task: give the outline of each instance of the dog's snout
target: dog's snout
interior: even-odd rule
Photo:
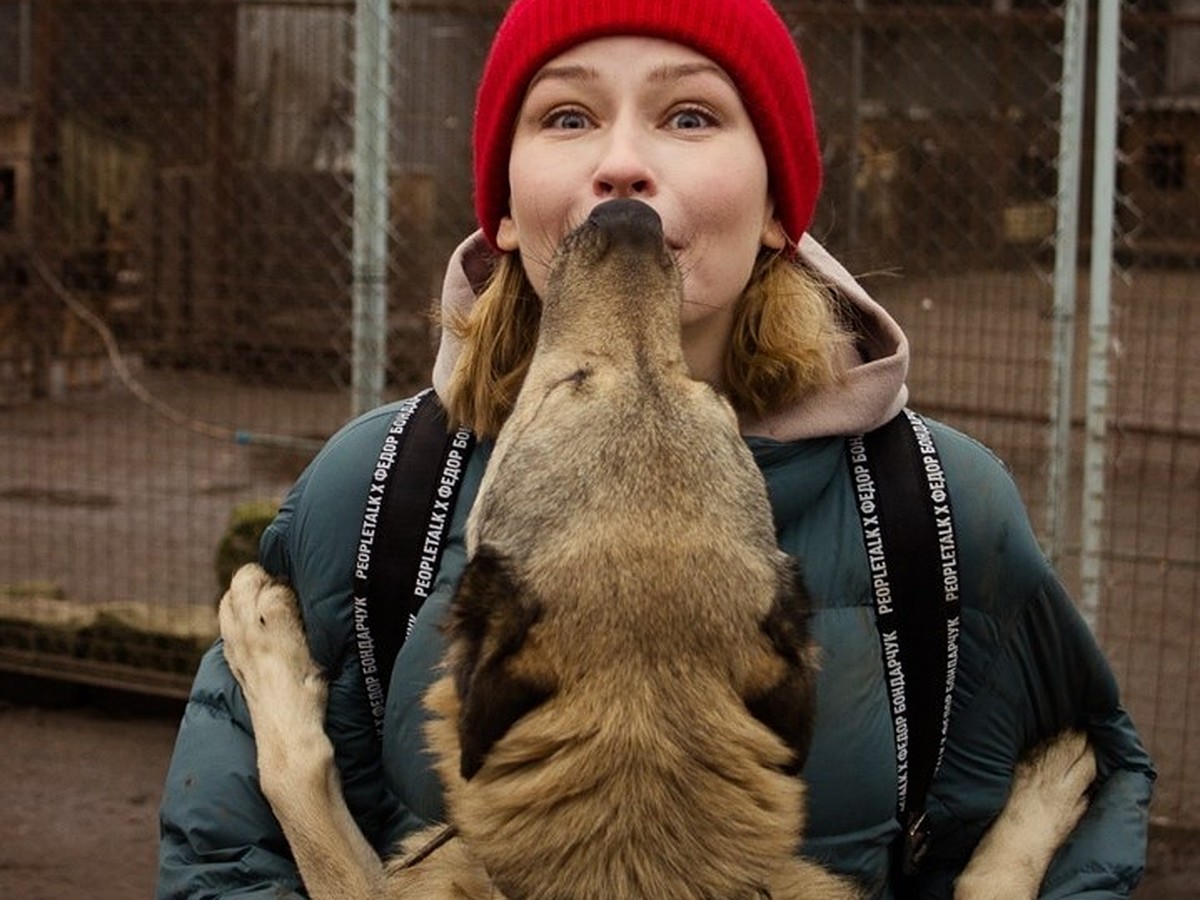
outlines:
[[[651,242],[655,244],[661,244],[663,240],[663,227],[661,218],[653,208],[641,201],[629,199],[614,199],[595,206],[588,217],[588,224],[597,229],[612,241]]]

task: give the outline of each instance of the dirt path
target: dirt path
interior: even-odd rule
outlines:
[[[47,710],[3,704],[0,715],[0,897],[28,900],[134,900],[153,896],[158,834],[157,812],[160,794],[177,726],[173,719],[116,717],[87,708]]]
[[[119,715],[90,707],[47,709],[0,703],[0,897],[29,900],[136,900],[153,896],[158,832],[157,807],[177,725],[176,715],[139,716]],[[1200,833],[1157,835],[1151,843],[1149,873],[1136,894],[1136,900],[1192,900],[1200,883]]]

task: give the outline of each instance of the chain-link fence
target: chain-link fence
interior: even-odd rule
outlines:
[[[460,0],[0,0],[0,666],[179,692],[213,627],[219,551],[251,544],[257,503],[275,503],[319,443],[366,401],[405,394],[427,376],[434,333],[425,315],[450,249],[471,229],[469,142],[474,83],[503,2]],[[913,405],[975,433],[1013,466],[1043,540],[1094,623],[1161,769],[1156,815],[1200,826],[1200,589],[1200,147],[1200,4],[1196,0],[1058,5],[1035,0],[777,2],[804,52],[817,101],[828,176],[815,231],[900,319],[914,343]],[[1103,90],[1107,10],[1120,11],[1110,97]],[[1108,215],[1106,176],[1115,176],[1116,198]]]

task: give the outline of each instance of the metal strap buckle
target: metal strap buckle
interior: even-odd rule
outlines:
[[[914,876],[929,847],[929,836],[927,828],[927,814],[923,811],[918,814],[910,814],[904,835],[901,865],[903,874],[908,877]]]

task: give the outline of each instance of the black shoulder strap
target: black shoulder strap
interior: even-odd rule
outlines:
[[[906,409],[884,426],[849,442],[850,463],[869,566],[896,741],[898,784],[898,814],[905,833],[899,852],[897,898],[907,895],[904,880],[913,875],[926,847],[925,799],[943,755],[956,673],[960,607],[956,542],[949,493],[939,455],[927,424],[914,413]]]
[[[430,590],[439,567],[445,532],[449,528],[464,468],[475,439],[468,429],[448,430],[446,412],[431,388],[401,403],[386,434],[372,474],[355,557],[354,586],[354,629],[364,680],[377,735],[382,735],[385,700],[394,662]]]

